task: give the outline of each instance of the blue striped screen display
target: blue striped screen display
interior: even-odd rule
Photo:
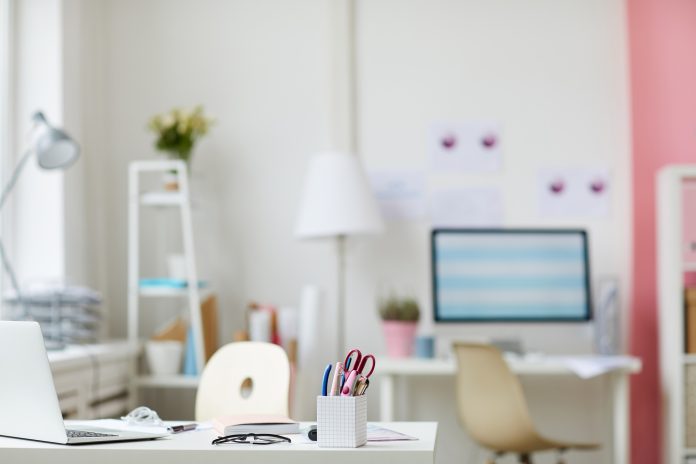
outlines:
[[[584,231],[480,230],[441,230],[432,231],[433,289],[435,316],[437,321],[576,321],[589,319],[590,311],[587,248],[587,239]]]

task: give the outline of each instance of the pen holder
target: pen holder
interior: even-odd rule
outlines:
[[[356,448],[364,445],[367,440],[367,399],[365,394],[360,396],[317,396],[317,442],[319,447],[350,448]]]

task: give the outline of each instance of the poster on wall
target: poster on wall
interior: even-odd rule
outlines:
[[[436,122],[431,125],[428,135],[428,149],[430,156],[432,169],[437,171],[462,172],[495,172],[500,170],[502,165],[501,132],[499,124],[487,121],[466,121],[464,122]]]
[[[433,191],[430,196],[429,206],[431,223],[433,227],[446,227],[450,228],[465,227],[501,227],[503,222],[503,204],[502,195],[499,189],[491,187],[442,189]]]
[[[415,221],[424,219],[426,212],[425,179],[422,171],[408,170],[384,170],[370,172],[369,176],[373,190],[384,219],[388,221]]]
[[[540,215],[547,217],[605,217],[609,215],[610,211],[611,181],[608,168],[598,167],[600,168],[547,168],[540,170],[538,177],[538,194]]]

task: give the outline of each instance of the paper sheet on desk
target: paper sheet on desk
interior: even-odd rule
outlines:
[[[559,358],[567,367],[582,379],[588,379],[594,377],[599,376],[617,369],[625,365],[625,360],[615,357],[608,358],[579,356],[575,357],[568,356]]]

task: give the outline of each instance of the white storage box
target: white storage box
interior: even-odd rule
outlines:
[[[362,446],[367,442],[367,398],[365,394],[360,396],[317,396],[317,442],[319,447],[354,448]]]

